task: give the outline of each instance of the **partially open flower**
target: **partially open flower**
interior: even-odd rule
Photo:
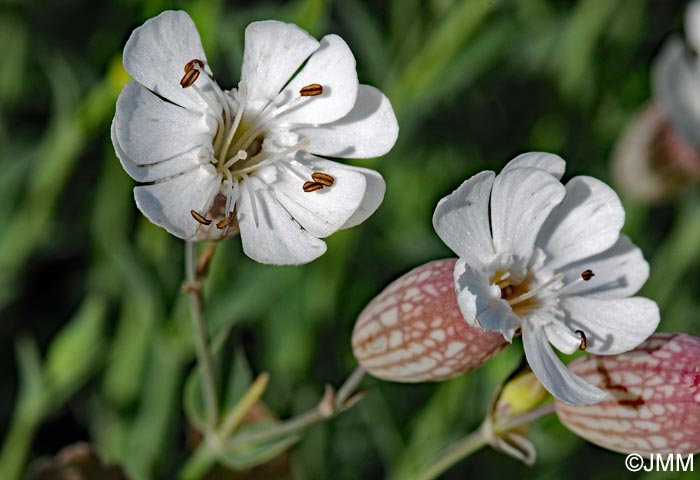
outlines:
[[[453,377],[477,368],[496,354],[507,344],[499,333],[485,333],[482,328],[470,326],[462,317],[456,297],[453,278],[455,259],[446,259],[427,263],[412,270],[393,282],[379,295],[373,299],[361,313],[355,326],[352,337],[353,352],[359,363],[373,375],[386,380],[408,382],[438,381]]]
[[[584,176],[574,177],[565,186],[560,183],[566,164],[559,156],[545,153],[526,153],[509,162],[499,175],[489,171],[480,173],[465,181],[457,190],[440,201],[433,217],[434,227],[442,240],[460,257],[455,266],[454,276],[458,302],[465,320],[473,326],[501,333],[508,342],[521,332],[526,357],[532,370],[546,389],[558,398],[571,404],[592,404],[607,397],[604,392],[571,373],[555,354],[550,345],[569,355],[580,349],[599,354],[616,354],[635,348],[654,331],[659,321],[658,307],[652,300],[633,296],[648,278],[648,266],[638,248],[620,232],[625,214],[619,199],[611,188],[595,178]]]
[[[597,385],[610,394],[603,402],[588,406],[572,406],[556,401],[555,406],[556,413],[565,426],[583,438],[602,447],[619,452],[645,454],[666,453],[689,454],[700,452],[700,338],[680,333],[656,333],[636,349],[629,352],[613,356],[589,356],[580,358],[569,364],[569,368],[587,381]]]
[[[237,89],[222,90],[214,79],[194,23],[185,12],[166,11],[135,30],[124,48],[124,66],[133,79],[120,94],[112,127],[112,139],[117,155],[128,174],[145,185],[134,188],[136,203],[145,216],[174,235],[187,240],[220,239],[239,230],[245,254],[260,262],[276,264],[302,264],[321,256],[327,248],[321,238],[363,222],[380,206],[386,188],[381,175],[371,170],[339,164],[315,155],[349,158],[365,158],[383,155],[391,149],[398,135],[397,122],[388,99],[378,89],[358,83],[354,58],[346,43],[337,35],[328,35],[319,42],[298,26],[275,21],[254,22],[247,27],[241,79]]]
[[[653,66],[653,101],[633,117],[616,146],[613,158],[613,171],[616,181],[627,195],[638,200],[647,201],[661,200],[675,193],[688,184],[700,182],[700,60],[697,55],[700,50],[700,2],[689,3],[686,10],[685,21],[686,42],[676,36],[669,39],[664,45]]]

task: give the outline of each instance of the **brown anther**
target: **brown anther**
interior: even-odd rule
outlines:
[[[233,214],[231,214],[222,220],[216,223],[216,227],[219,229],[223,229],[229,226],[233,220]]]
[[[587,341],[585,333],[581,330],[575,330],[575,333],[579,335],[581,339],[581,342],[579,346],[579,350],[585,351],[587,347]]]
[[[316,182],[308,182],[308,181],[303,184],[303,188],[304,192],[313,192],[321,189],[325,186],[323,184]]]
[[[186,64],[184,68],[184,72],[187,73],[194,69],[195,65],[199,67],[200,68],[204,68],[204,62],[201,60],[197,59],[193,59]]]
[[[180,81],[181,88],[187,88],[191,86],[195,83],[198,78],[200,74],[200,70],[193,68],[186,72]]]
[[[588,281],[595,275],[592,270],[589,269],[582,272],[581,276],[584,281]]]
[[[319,183],[325,187],[329,187],[333,185],[335,180],[334,177],[328,174],[319,172],[313,172],[311,176],[314,182]]]
[[[309,85],[302,87],[299,93],[302,97],[315,96],[321,95],[323,92],[323,86],[319,84],[314,83]]]
[[[191,210],[191,214],[194,219],[198,222],[203,225],[210,225],[212,221],[212,220],[208,219],[204,216],[194,210]]]

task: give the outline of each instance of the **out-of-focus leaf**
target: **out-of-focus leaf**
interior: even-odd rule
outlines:
[[[40,355],[36,343],[31,339],[21,336],[16,343],[16,354],[19,367],[20,383],[20,389],[10,426],[5,435],[0,456],[0,470],[4,479],[13,480],[19,480],[31,444],[37,427],[48,407],[49,400],[44,387]]]
[[[100,124],[93,116],[83,117],[83,111],[92,111],[91,105],[99,103],[102,107],[95,110],[106,116],[111,112],[110,104],[114,97],[112,91],[98,84],[93,91],[101,93],[89,94],[81,103],[76,74],[68,63],[59,55],[53,55],[45,61],[45,68],[52,87],[53,103],[51,119],[37,146],[32,164],[34,174],[29,179],[25,194],[11,220],[0,233],[0,307],[11,298],[5,292],[11,292],[15,276],[21,267],[36,248],[49,241],[52,224],[52,214],[81,152],[94,129]],[[86,118],[92,119],[89,125],[84,122]]]
[[[46,408],[47,400],[44,390],[42,365],[39,350],[35,341],[27,337],[18,338],[15,346],[16,350],[16,356],[19,370],[20,386],[19,394],[17,400],[18,415],[25,417],[40,418]]]
[[[125,407],[134,402],[139,395],[143,380],[143,375],[148,359],[149,350],[153,340],[152,336],[160,314],[150,294],[146,291],[135,288],[127,288],[122,303],[122,309],[115,336],[110,349],[108,367],[105,372],[103,384],[103,392],[107,399],[117,407]]]
[[[190,372],[185,383],[183,397],[183,406],[187,418],[194,428],[201,432],[207,430],[208,426],[208,417],[204,395],[204,387],[202,379],[202,372],[198,363]],[[210,346],[210,350],[214,356],[214,363],[216,371],[221,371],[217,368],[221,365],[221,354],[228,332],[223,332],[217,336]]]
[[[74,391],[99,364],[98,360],[102,354],[106,303],[101,296],[90,296],[84,301],[76,315],[59,333],[52,342],[47,353],[45,367],[45,378],[58,400],[69,397]]]
[[[288,12],[285,16],[290,22],[294,23],[308,31],[312,35],[317,37],[324,33],[328,19],[328,0],[297,0],[289,5]]]
[[[650,278],[641,290],[640,295],[647,296],[655,300],[663,312],[666,306],[675,301],[675,292],[679,283],[682,282],[688,270],[694,267],[697,269],[700,262],[700,197],[696,194],[691,194],[687,198],[677,217],[676,224],[666,240],[660,247],[652,258],[650,264]]]
[[[177,427],[179,415],[179,395],[183,372],[182,358],[161,341],[162,334],[157,334],[149,361],[146,364],[148,369],[137,412],[130,427],[123,457],[118,462],[126,466],[132,480],[147,480],[153,478],[157,468],[170,459],[170,437]]]
[[[15,16],[6,12],[0,18],[0,43],[3,47],[3,62],[7,67],[0,69],[0,106],[16,103],[21,97],[22,92],[26,84],[26,77],[25,73],[27,64],[28,42],[28,36],[26,27],[23,21]]]
[[[217,382],[217,386],[222,394],[220,398],[221,417],[227,415],[236,405],[241,398],[248,390],[252,381],[252,374],[250,366],[242,350],[235,347],[232,354],[226,347],[230,332],[226,330],[219,333],[212,343],[211,347],[214,357],[215,370],[220,377]],[[192,425],[200,431],[205,430],[207,425],[207,415],[202,382],[201,369],[198,363],[192,370],[186,380],[183,400],[185,412]]]
[[[397,116],[401,119],[406,111],[415,103],[420,103],[425,92],[433,88],[439,87],[441,78],[450,67],[454,58],[481,25],[498,2],[494,0],[480,0],[472,1],[462,0],[445,13],[438,26],[432,31],[430,36],[415,54],[412,60],[398,76],[396,83],[388,85],[387,94],[392,101]]]
[[[380,86],[388,73],[391,63],[389,55],[387,38],[383,37],[380,26],[365,4],[357,0],[341,0],[338,12],[351,40],[350,44],[358,60],[358,69],[362,72],[366,72],[368,81],[376,86]]]
[[[598,70],[595,55],[595,49],[605,32],[606,26],[615,12],[619,10],[620,0],[582,0],[576,4],[573,13],[566,24],[563,37],[559,45],[557,60],[557,70],[559,86],[564,95],[573,100],[584,103],[590,100],[595,88],[595,76]]]
[[[203,46],[208,57],[212,58],[216,56],[218,49],[217,35],[216,34],[220,27],[219,21],[221,17],[222,4],[222,0],[195,0],[188,6],[187,10],[195,22],[201,37]]]
[[[401,126],[404,132],[415,128],[423,117],[438,105],[448,100],[458,92],[467,88],[489,69],[498,63],[507,51],[513,38],[512,33],[515,27],[512,21],[507,20],[496,20],[490,23],[489,28],[479,32],[460,53],[456,54],[449,66],[440,77],[435,86],[422,91],[418,97],[412,99],[410,107],[406,107],[406,113],[402,118]]]
[[[410,35],[408,34],[415,22],[421,17],[420,12],[421,0],[391,0],[389,6],[390,30],[390,38],[391,44],[394,50],[399,50],[399,47],[404,45],[407,50],[414,49],[420,40],[417,35]],[[406,45],[407,41],[410,44]]]
[[[231,448],[225,449],[220,459],[223,464],[235,470],[244,470],[264,463],[276,457],[288,449],[299,440],[300,436],[294,434],[265,441],[247,443]],[[274,422],[259,422],[244,427],[239,430],[240,435],[264,430],[274,425]]]
[[[401,433],[400,428],[391,410],[391,407],[381,389],[377,389],[365,397],[362,402],[362,407],[357,409],[364,421],[368,434],[371,438],[374,446],[384,465],[391,465],[397,458],[405,446]]]

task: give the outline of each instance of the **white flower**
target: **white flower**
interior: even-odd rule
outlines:
[[[685,14],[685,30],[687,46],[680,37],[673,37],[666,42],[654,64],[653,71],[654,98],[663,108],[674,128],[690,143],[696,147],[700,147],[700,2],[694,1],[687,6]]]
[[[125,86],[119,97],[112,127],[112,141],[121,163],[131,177],[145,184],[134,189],[137,206],[150,220],[178,237],[190,240],[219,239],[239,229],[245,254],[265,264],[303,264],[323,255],[327,244],[319,239],[362,222],[376,210],[384,197],[385,183],[375,171],[336,163],[314,155],[350,158],[365,158],[383,155],[394,145],[399,129],[389,100],[374,87],[358,84],[354,58],[345,42],[337,35],[328,35],[319,42],[299,27],[275,21],[254,22],[247,27],[241,80],[237,89],[223,91],[213,79],[195,24],[186,12],[166,11],[134,30],[124,49],[124,66],[134,80]]]
[[[521,331],[526,357],[531,368],[543,385],[560,400],[573,404],[591,404],[602,400],[606,394],[569,371],[552,350],[550,343],[563,353],[571,354],[580,348],[596,354],[616,354],[635,348],[654,331],[659,321],[658,306],[651,300],[630,296],[636,293],[648,277],[648,266],[641,253],[620,230],[624,222],[624,211],[615,192],[601,181],[587,176],[574,177],[564,186],[560,182],[566,163],[556,155],[544,153],[526,153],[512,160],[499,175],[488,170],[471,177],[454,192],[440,201],[432,219],[439,237],[460,257],[454,271],[458,303],[467,322],[480,325],[487,331],[500,331],[508,342]]]

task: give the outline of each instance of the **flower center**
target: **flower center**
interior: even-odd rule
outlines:
[[[245,84],[241,82],[237,91],[224,92],[211,77],[209,68],[203,60],[193,59],[184,66],[184,74],[180,82],[181,88],[192,88],[207,105],[218,124],[217,131],[212,141],[216,170],[222,177],[221,194],[225,196],[224,220],[217,222],[216,227],[227,230],[233,218],[235,204],[246,189],[254,209],[253,215],[257,221],[253,188],[243,188],[243,182],[257,171],[282,159],[292,156],[309,145],[309,140],[303,139],[291,145],[287,144],[280,147],[265,148],[271,121],[279,115],[303,102],[323,94],[323,86],[315,83],[303,87],[299,92],[299,96],[288,101],[282,94],[271,100],[251,119],[243,120],[245,111],[248,92]],[[314,172],[311,182],[305,182],[303,189],[307,192],[331,186],[334,178],[329,175]],[[192,211],[193,219],[203,225],[208,225],[212,222],[205,215]],[[256,188],[265,188],[265,182],[256,182]],[[322,177],[316,178],[316,173]]]
[[[490,284],[498,286],[501,291],[501,298],[509,304],[514,314],[521,318],[541,306],[544,299],[556,297],[569,290],[575,285],[588,281],[595,275],[592,270],[588,269],[581,273],[581,277],[567,284],[562,283],[565,277],[563,273],[557,273],[544,282],[538,283],[530,271],[522,281],[517,282],[513,280],[513,276],[509,270],[498,270],[490,277]],[[575,331],[581,339],[580,349],[585,350],[586,346],[586,337],[584,332],[580,330]]]

